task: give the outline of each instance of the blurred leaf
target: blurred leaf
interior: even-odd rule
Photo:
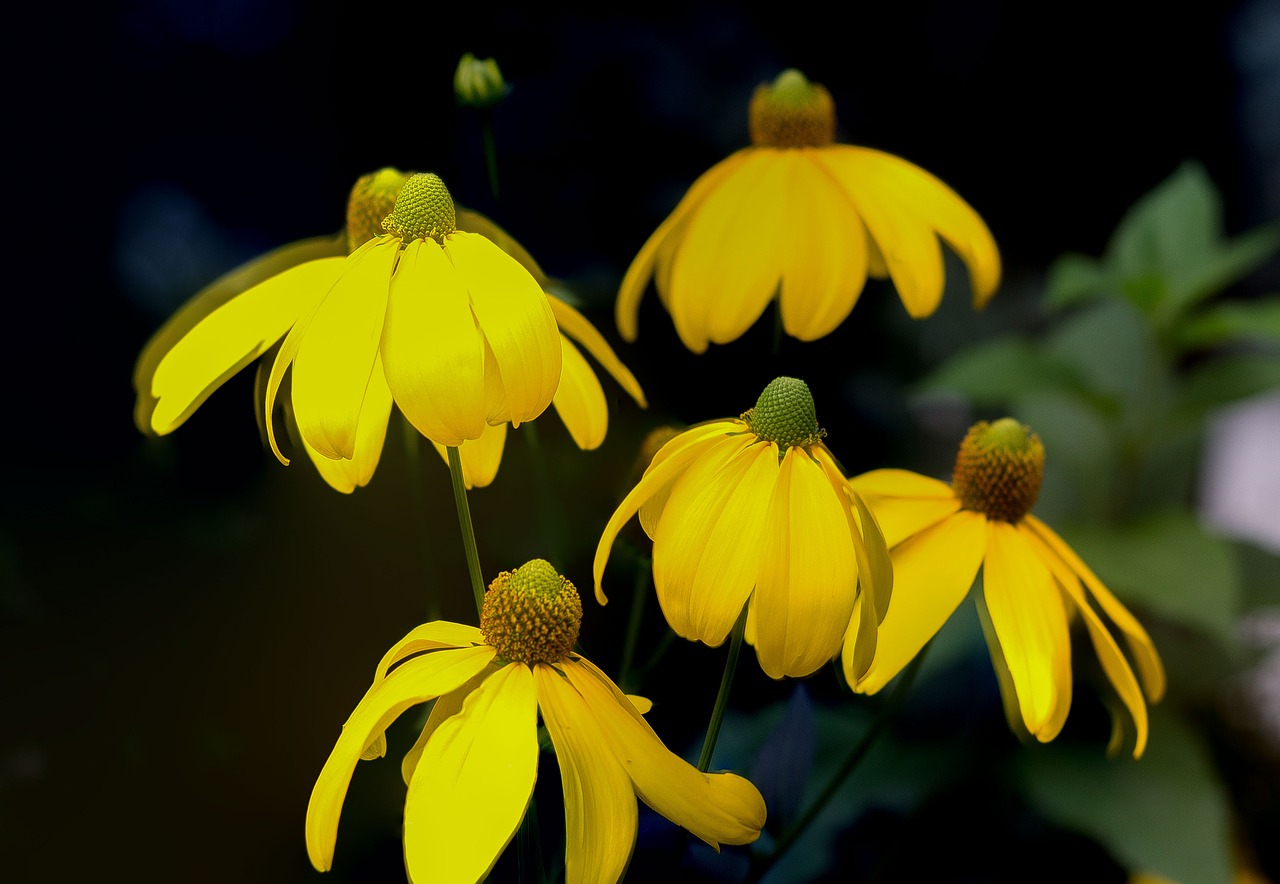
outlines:
[[[1211,410],[1229,403],[1280,388],[1280,355],[1245,354],[1214,359],[1189,372],[1180,391],[1177,403],[1177,415],[1184,420],[1200,421]]]
[[[1069,514],[1085,513],[1099,518],[1108,511],[1109,483],[1113,474],[1116,454],[1108,426],[1098,412],[1073,395],[1055,391],[1042,391],[1017,398],[1012,414],[1038,434],[1046,449],[1045,471],[1036,513],[1051,522],[1060,521]]]
[[[1137,603],[1173,621],[1204,631],[1228,647],[1234,642],[1234,627],[1242,593],[1240,571],[1233,547],[1226,541],[1204,531],[1189,512],[1168,512],[1125,526],[1076,526],[1061,532],[1067,541],[1108,587],[1124,600]]]
[[[1184,349],[1208,347],[1239,340],[1280,343],[1280,296],[1273,296],[1266,299],[1250,302],[1229,302],[1213,305],[1186,320],[1175,329],[1174,335],[1177,345]]]
[[[916,386],[916,393],[923,396],[948,392],[964,395],[977,405],[1005,405],[1015,397],[1028,392],[1044,389],[1079,389],[1080,381],[1073,369],[1062,360],[1048,354],[1043,349],[1020,337],[1006,337],[978,343],[963,350],[944,362]]]
[[[1272,552],[1247,542],[1237,542],[1235,546],[1241,565],[1244,598],[1242,607],[1246,610],[1268,607],[1280,608],[1280,554]]]
[[[1076,253],[1068,253],[1058,257],[1048,271],[1044,293],[1045,305],[1052,310],[1060,310],[1073,304],[1085,302],[1099,297],[1112,288],[1108,275],[1096,259]]]
[[[1046,342],[1047,355],[1066,364],[1070,371],[1095,398],[1111,400],[1111,409],[1147,411],[1152,405],[1153,387],[1157,380],[1160,365],[1155,343],[1146,320],[1135,308],[1123,301],[1108,301],[1091,306],[1060,322]]]
[[[1223,290],[1259,266],[1280,247],[1280,225],[1274,224],[1242,234],[1230,243],[1223,243],[1208,260],[1201,265],[1198,273],[1185,287],[1175,292],[1176,297],[1171,305],[1175,312],[1183,310]]]
[[[1109,761],[1095,749],[1061,743],[1028,749],[1023,755],[1020,773],[1026,796],[1045,817],[1095,838],[1132,871],[1157,873],[1179,884],[1230,884],[1233,875],[1227,794],[1198,735],[1182,719],[1166,709],[1152,708],[1150,741],[1144,757],[1138,761],[1125,757]]]

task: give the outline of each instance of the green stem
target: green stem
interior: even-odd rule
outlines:
[[[412,502],[421,539],[422,561],[424,575],[428,577],[432,573],[430,551],[432,547],[430,530],[425,497],[423,492],[420,459],[420,434],[405,418],[402,422],[406,469]],[[427,620],[432,621],[440,619],[441,612],[435,588],[428,578]]]
[[[499,199],[499,191],[496,152],[496,145],[493,133],[491,112],[486,109],[481,112],[482,132],[483,144],[491,191],[495,200]]]
[[[648,593],[648,582],[651,566],[651,558],[641,555],[637,557],[637,568],[631,608],[629,615],[619,669],[618,684],[625,691],[635,687],[627,684],[634,657],[634,653]]]
[[[484,584],[466,492],[459,450],[456,446],[448,446],[447,451],[453,489],[467,562],[478,615],[483,610]]]
[[[800,818],[790,825],[782,834],[769,854],[752,858],[751,868],[746,882],[758,882],[775,863],[779,860],[842,787],[847,778],[858,768],[905,700],[918,674],[929,646],[927,643],[903,672],[875,721],[854,747],[820,794]]]
[[[698,764],[698,770],[704,772],[708,771],[726,710],[729,696],[744,636],[747,616],[747,605],[745,604],[733,628],[730,647],[722,678]]]

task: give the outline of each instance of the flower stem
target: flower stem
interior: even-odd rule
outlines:
[[[637,567],[631,608],[627,625],[619,670],[618,683],[625,690],[636,687],[628,684],[629,677],[634,658],[634,653],[648,593],[648,579],[651,567],[651,560],[648,556],[638,555],[636,562]]]
[[[484,584],[462,471],[459,449],[454,446],[448,446],[447,451],[453,489],[467,562],[478,615],[483,610]]]
[[[418,432],[408,420],[402,420],[404,449],[410,493],[421,539],[422,561],[425,576],[429,577],[432,572],[431,563],[431,536],[420,467],[420,436]],[[428,578],[427,582],[428,590],[427,618],[430,622],[441,618],[440,606],[435,587]]]
[[[747,606],[745,603],[732,631],[731,642],[722,678],[698,764],[698,770],[704,772],[708,771],[728,703],[729,696],[744,636],[747,616]]]
[[[484,110],[481,114],[482,134],[485,157],[491,191],[495,200],[499,200],[499,191],[496,152],[496,145],[493,133],[492,116],[489,110]]]
[[[847,779],[859,766],[905,700],[917,676],[929,646],[927,643],[902,673],[876,719],[850,752],[820,794],[805,812],[783,832],[770,854],[753,856],[747,882],[758,882],[784,854],[837,793]]]

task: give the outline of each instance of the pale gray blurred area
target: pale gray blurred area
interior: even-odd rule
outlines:
[[[1280,554],[1280,391],[1250,399],[1218,412],[1211,421],[1207,434],[1201,482],[1201,515],[1214,530],[1223,535],[1251,542]]]

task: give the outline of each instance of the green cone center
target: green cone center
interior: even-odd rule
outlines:
[[[486,643],[497,650],[501,660],[528,664],[561,662],[569,656],[578,637],[582,618],[582,604],[578,592],[572,583],[562,576],[545,560],[534,559],[512,572],[502,572],[491,584],[484,598],[480,627]]]
[[[456,214],[453,200],[443,181],[433,173],[419,173],[411,176],[400,189],[391,212],[381,223],[385,230],[406,240],[432,238],[438,242],[456,230]]]
[[[761,393],[754,407],[741,416],[752,432],[762,440],[776,442],[781,452],[795,445],[804,446],[816,444],[826,433],[818,424],[815,404],[807,384],[801,380],[789,377],[779,377],[770,382]]]
[[[953,491],[966,509],[982,513],[991,519],[1014,523],[1019,521],[1030,511],[1036,500],[1042,483],[1045,452],[1041,440],[1025,426],[1010,417],[990,423],[983,421],[973,425],[960,445],[953,473]]]
[[[749,129],[753,145],[784,148],[819,147],[834,143],[836,124],[834,103],[828,91],[821,85],[811,83],[799,70],[789,69],[780,74],[772,84],[761,84],[754,92],[749,109]]]

